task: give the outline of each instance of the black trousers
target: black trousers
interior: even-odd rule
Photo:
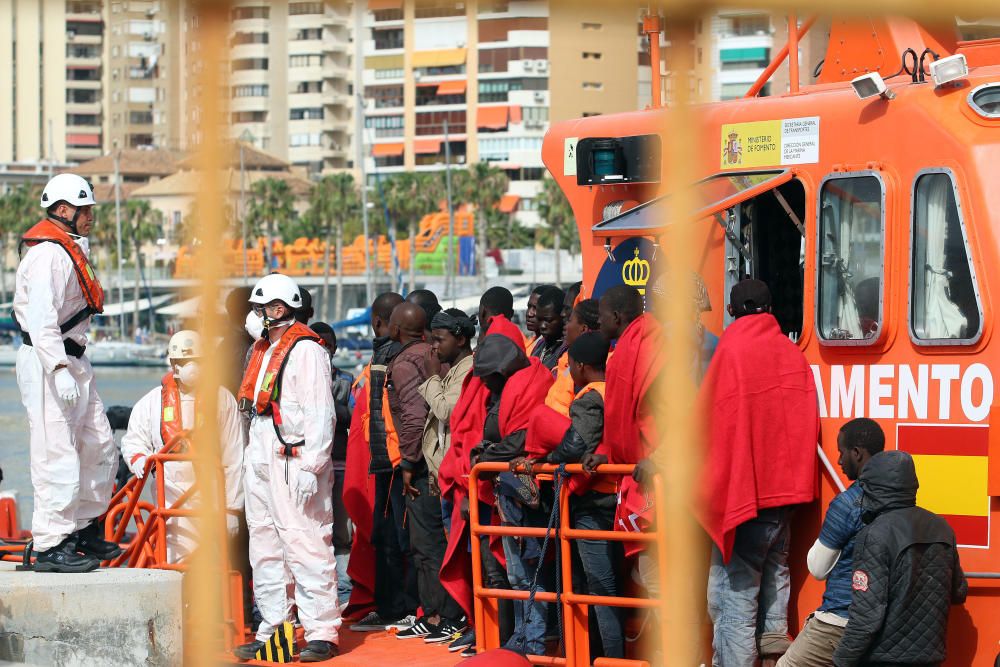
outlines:
[[[457,622],[465,613],[442,586],[439,573],[447,548],[447,540],[442,515],[441,501],[439,495],[432,495],[429,488],[429,475],[426,465],[422,464],[413,474],[410,484],[421,493],[416,498],[406,497],[407,518],[413,564],[416,571],[419,598],[424,616],[438,615]]]
[[[375,585],[374,596],[377,611],[382,618],[391,622],[414,613],[417,607],[416,590],[416,573],[409,560],[410,547],[408,534],[404,523],[405,506],[400,473],[397,469],[392,473],[375,473],[375,500],[373,510],[372,544],[375,551]]]

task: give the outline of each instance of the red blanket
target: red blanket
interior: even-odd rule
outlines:
[[[551,370],[542,365],[537,358],[531,357],[529,361],[529,366],[515,373],[508,379],[501,396],[499,416],[499,425],[501,436],[505,437],[515,432],[527,429],[533,412],[537,407],[543,405],[549,389],[553,382]]]
[[[472,565],[469,550],[469,533],[467,521],[461,516],[460,506],[468,497],[468,476],[470,471],[469,452],[481,442],[486,414],[486,403],[489,391],[480,379],[470,373],[465,379],[459,399],[452,413],[451,426],[452,437],[450,447],[443,458],[439,473],[439,483],[443,498],[450,500],[454,506],[447,549],[440,572],[440,579],[444,588],[464,610],[471,623],[474,617],[472,599]],[[523,349],[524,339],[520,330],[504,316],[497,316],[490,321],[486,335],[505,335]],[[492,490],[488,482],[481,482],[479,488],[480,498],[492,503]]]
[[[360,381],[354,389],[355,404],[348,439],[343,498],[346,510],[354,525],[354,537],[348,567],[348,573],[353,585],[349,607],[345,611],[345,616],[363,615],[374,608],[375,555],[371,540],[374,497],[374,485],[369,474],[370,451],[365,435],[364,422],[368,412],[368,402],[367,381]]]
[[[604,438],[597,452],[607,455],[610,463],[623,464],[634,464],[646,457],[658,442],[652,418],[645,405],[646,396],[662,368],[663,339],[659,323],[650,314],[644,314],[629,324],[618,340],[613,354],[607,362],[606,375]]]
[[[742,317],[729,326],[721,338],[701,387],[699,399],[707,430],[705,459],[700,488],[699,519],[727,563],[731,555],[736,527],[753,518],[763,509],[809,502],[816,497],[818,490],[816,448],[819,432],[817,392],[812,372],[801,351],[781,331],[776,319],[770,313]]]

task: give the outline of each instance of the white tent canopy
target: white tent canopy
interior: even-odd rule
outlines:
[[[130,314],[134,312],[136,308],[136,300],[130,300],[124,302],[104,305],[102,316],[107,317],[117,317],[123,313]],[[150,299],[144,298],[138,299],[138,308],[141,313],[151,307],[156,307],[164,304],[174,298],[174,294],[166,294],[153,297]]]

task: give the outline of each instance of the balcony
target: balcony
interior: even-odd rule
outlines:
[[[85,69],[96,69],[101,67],[102,63],[102,58],[99,56],[76,56],[68,55],[66,58],[66,65],[68,68]]]
[[[73,80],[67,78],[65,82],[66,89],[101,90],[101,83],[100,79],[91,81]]]
[[[67,114],[100,114],[102,110],[102,106],[101,102],[83,103],[66,102],[66,110]]]

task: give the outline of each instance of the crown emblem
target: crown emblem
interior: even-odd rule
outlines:
[[[639,258],[639,250],[637,247],[634,252],[634,258],[625,262],[622,268],[622,278],[624,283],[629,286],[636,287],[641,295],[645,296],[645,287],[650,277],[650,262]]]
[[[739,134],[735,131],[733,131],[729,133],[728,138],[731,140],[735,140],[739,138]]]

